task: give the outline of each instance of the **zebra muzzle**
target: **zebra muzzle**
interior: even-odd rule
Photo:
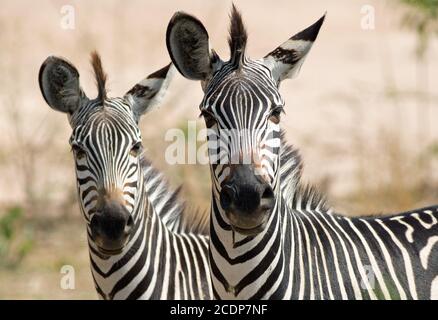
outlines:
[[[220,203],[222,208],[225,212],[231,226],[235,231],[245,235],[252,235],[257,234],[264,230],[275,203],[274,193],[269,184],[255,175],[251,166],[246,165],[242,165],[235,169],[222,187],[220,194]]]
[[[99,202],[96,212],[93,216],[90,223],[91,234],[101,253],[108,255],[113,255],[121,253],[129,238],[133,229],[133,218],[123,204],[116,200],[105,197]]]

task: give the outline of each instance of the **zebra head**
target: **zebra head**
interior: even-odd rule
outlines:
[[[106,75],[102,68],[99,55],[94,52],[91,59],[98,87],[98,97],[90,100],[80,87],[78,71],[72,64],[63,59],[51,56],[41,66],[39,74],[39,82],[43,97],[51,108],[66,113],[73,130],[70,141],[74,156],[80,207],[86,221],[89,238],[99,252],[105,255],[112,255],[120,253],[133,234],[143,214],[143,176],[141,167],[142,155],[142,141],[138,124],[140,117],[159,101],[168,85],[170,64],[149,76],[137,84],[122,97],[111,98],[107,97],[105,85]]]
[[[221,60],[215,51],[209,49],[209,36],[204,26],[197,18],[178,11],[172,18],[168,26],[166,38],[168,50],[173,62],[182,75],[189,79],[200,80],[205,95],[200,105],[201,114],[204,118],[208,129],[209,153],[213,182],[214,194],[220,204],[222,217],[234,230],[244,235],[257,234],[263,230],[275,205],[278,186],[280,142],[280,117],[285,103],[279,92],[280,82],[297,74],[319,31],[325,16],[309,27],[293,36],[262,59],[252,60],[245,55],[247,35],[240,13],[232,6],[229,42],[231,56],[228,61]]]

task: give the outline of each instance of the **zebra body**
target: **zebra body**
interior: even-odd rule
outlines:
[[[222,299],[423,299],[438,298],[438,223],[438,206],[420,209],[404,213],[376,218],[372,217],[351,218],[334,213],[312,189],[307,192],[296,193],[297,198],[288,204],[280,192],[277,201],[278,213],[271,216],[265,231],[250,239],[233,232],[223,219],[220,207],[213,196],[213,209],[210,236],[212,280],[215,296]],[[287,158],[297,154],[295,150],[292,154],[285,151],[285,162],[291,162],[295,164],[291,169],[296,169],[296,165],[300,165],[299,159]],[[282,185],[280,190],[286,190],[287,186]]]
[[[182,75],[190,79],[201,81],[205,96],[199,107],[209,129],[209,151],[212,182],[212,197],[210,231],[210,264],[214,296],[223,299],[420,299],[437,298],[438,282],[438,207],[431,207],[385,217],[348,218],[335,213],[326,204],[323,198],[313,187],[305,185],[301,180],[302,163],[297,151],[284,143],[279,125],[284,102],[278,90],[281,81],[295,76],[299,71],[324,21],[324,16],[308,28],[298,33],[260,60],[250,60],[245,54],[247,35],[240,15],[233,5],[229,39],[231,59],[224,62],[209,46],[208,33],[200,21],[192,16],[179,12],[171,19],[167,31],[167,46],[173,62]]]
[[[99,56],[94,52],[92,60],[99,91],[97,99],[89,100],[79,86],[79,74],[73,65],[59,58],[49,57],[42,65],[39,78],[41,90],[46,101],[53,109],[67,113],[73,130],[70,140],[74,154],[80,207],[86,222],[92,275],[98,295],[104,299],[211,299],[212,295],[208,264],[208,238],[203,232],[202,220],[195,220],[187,215],[184,206],[178,199],[178,192],[171,191],[163,177],[144,156],[138,124],[139,118],[157,103],[167,88],[170,76],[170,65],[152,74],[132,88],[123,98],[107,98],[105,86],[106,76],[102,68]]]

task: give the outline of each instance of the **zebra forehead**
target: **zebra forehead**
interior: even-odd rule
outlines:
[[[243,99],[246,105],[262,103],[264,107],[266,102],[270,108],[273,105],[283,105],[283,100],[274,81],[273,80],[269,70],[264,66],[256,61],[253,61],[246,58],[239,72],[226,64],[214,76],[208,86],[203,100],[201,104],[201,109],[205,109],[213,106],[224,105],[228,104],[233,100]]]
[[[80,136],[84,138],[88,136],[99,134],[123,136],[127,136],[133,139],[137,139],[140,135],[140,131],[131,111],[126,103],[122,104],[119,100],[118,104],[108,102],[104,102],[100,107],[93,107],[88,112],[84,113],[80,120],[76,129],[73,133],[74,136]]]
[[[124,115],[127,119],[134,119],[132,110],[131,106],[127,100],[123,98],[117,97],[115,98],[108,98],[102,101],[97,99],[92,100],[81,106],[79,110],[72,116],[70,120],[73,125],[80,125],[84,123],[88,119],[96,114],[102,113],[104,114],[106,113],[117,112]]]

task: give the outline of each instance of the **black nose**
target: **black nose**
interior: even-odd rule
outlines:
[[[220,204],[225,211],[236,211],[240,213],[249,215],[258,212],[262,213],[271,209],[274,201],[274,194],[272,189],[267,182],[263,181],[263,179],[255,174],[254,171],[250,165],[238,165],[238,167],[233,170],[230,177],[222,187],[220,195]]]
[[[99,203],[96,209],[96,212],[93,216],[90,223],[91,235],[99,247],[103,251],[110,254],[113,253],[118,253],[124,247],[133,227],[133,220],[130,214],[121,202],[104,197]]]

